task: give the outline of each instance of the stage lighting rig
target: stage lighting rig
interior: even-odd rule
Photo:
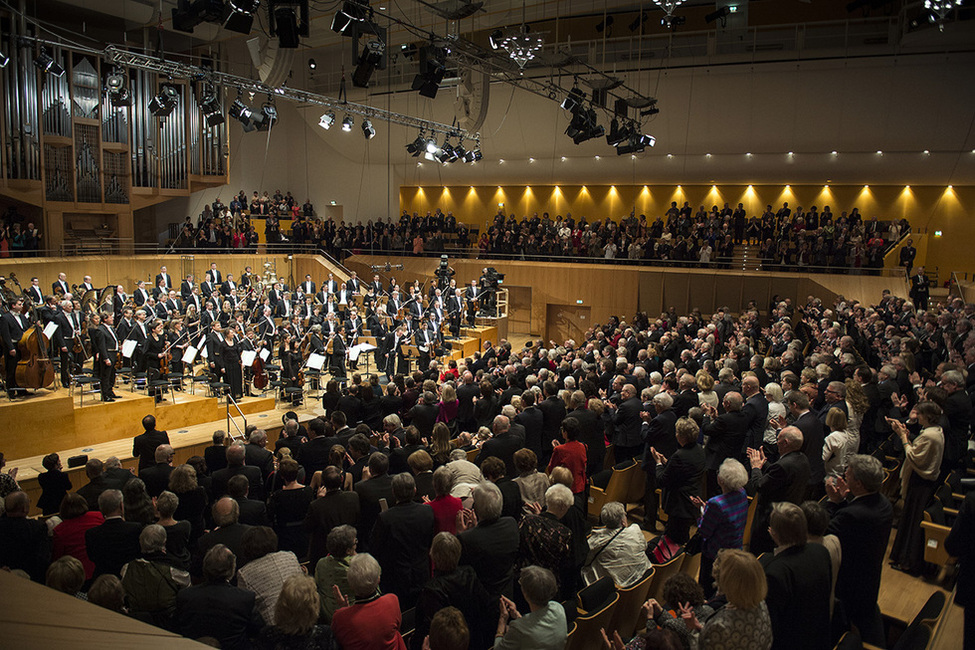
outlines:
[[[61,77],[66,73],[64,67],[55,60],[52,55],[47,52],[46,48],[42,46],[38,54],[35,58],[33,62],[37,68],[54,76]]]
[[[366,140],[370,140],[375,137],[376,131],[370,119],[365,119],[362,123],[361,127],[364,136]]]
[[[159,93],[150,101],[149,106],[150,111],[154,116],[163,118],[169,116],[177,106],[179,99],[179,91],[175,86],[164,84],[160,89]]]
[[[329,110],[320,117],[319,126],[325,130],[329,130],[333,124],[336,118],[334,111]]]
[[[126,78],[123,72],[116,69],[106,78],[106,88],[111,106],[117,107],[132,106],[132,98],[126,83]]]

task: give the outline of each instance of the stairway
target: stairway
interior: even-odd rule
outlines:
[[[734,270],[738,270],[755,271],[760,270],[759,247],[746,244],[735,246],[731,267]]]

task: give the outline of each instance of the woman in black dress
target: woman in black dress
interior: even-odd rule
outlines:
[[[148,337],[145,343],[145,350],[144,354],[146,362],[147,374],[159,377],[161,360],[167,353],[168,342],[164,333],[164,323],[158,320],[152,328]],[[163,401],[161,388],[153,388],[151,393],[154,397],[156,403]]]
[[[224,333],[224,337],[219,346],[219,354],[223,368],[225,382],[230,385],[230,394],[236,400],[241,400],[243,393],[243,376],[241,364],[240,345],[236,339],[235,329],[227,328]]]
[[[283,487],[272,493],[268,501],[268,514],[271,520],[273,529],[278,534],[279,550],[293,552],[300,559],[307,555],[308,541],[303,523],[309,507],[315,496],[315,492],[298,481],[300,465],[289,457],[281,460],[277,472]]]
[[[299,376],[302,366],[303,360],[298,347],[299,343],[297,339],[290,334],[284,333],[279,350],[279,354],[281,369],[281,379],[284,383],[286,387],[301,387]],[[296,393],[292,403],[297,406],[300,402],[300,397]]]

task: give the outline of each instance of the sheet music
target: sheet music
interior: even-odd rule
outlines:
[[[262,360],[262,361],[267,362],[271,354],[270,350],[266,349],[262,349],[260,352],[260,356]]]
[[[53,321],[51,321],[44,327],[43,332],[44,336],[51,339],[58,328],[58,324]]]
[[[132,339],[127,339],[122,344],[122,354],[123,358],[131,358],[135,350],[138,342]]]
[[[307,367],[315,369],[321,371],[326,361],[325,357],[316,353],[310,353],[305,365]]]
[[[356,345],[349,349],[349,356],[350,360],[354,362],[358,360],[359,355],[364,352],[368,352],[377,349],[377,346],[367,343],[361,343]]]
[[[244,366],[251,366],[254,362],[257,356],[257,351],[248,350],[241,353],[241,361]]]
[[[209,355],[207,347],[203,346],[200,350],[200,354],[201,358],[206,359],[208,359]]]
[[[195,360],[198,352],[197,348],[192,346],[188,346],[184,353],[182,357],[182,362],[188,364],[192,364]]]

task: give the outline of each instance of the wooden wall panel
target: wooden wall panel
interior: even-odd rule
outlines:
[[[701,310],[702,313],[708,313],[713,311],[714,307],[715,295],[714,276],[710,275],[693,275],[688,277],[688,298],[687,298],[689,310],[696,308]]]
[[[684,314],[688,312],[690,300],[689,299],[690,288],[689,275],[682,273],[669,273],[664,275],[664,283],[662,311],[669,310],[672,306],[678,314]]]

